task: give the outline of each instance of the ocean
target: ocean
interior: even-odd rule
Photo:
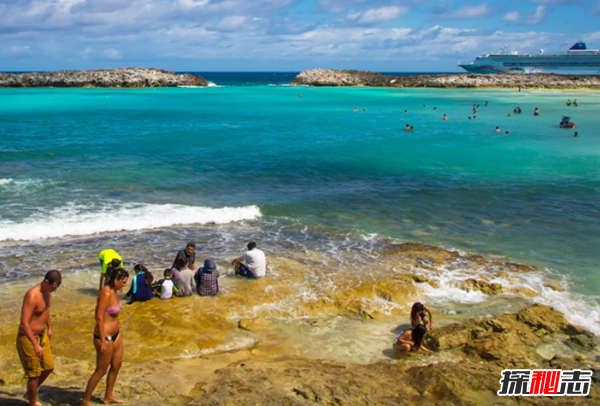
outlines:
[[[158,275],[191,239],[198,244],[198,261],[214,258],[223,273],[231,272],[230,261],[244,251],[247,242],[254,239],[271,260],[267,277],[298,285],[294,302],[287,297],[251,311],[266,317],[304,317],[290,310],[300,301],[321,300],[337,288],[335,276],[350,273],[373,279],[384,261],[379,252],[391,244],[414,242],[535,266],[535,273],[501,275],[488,280],[508,287],[521,286],[538,293],[534,298],[522,296],[517,299],[554,305],[573,322],[600,334],[600,250],[600,92],[585,90],[487,89],[318,88],[290,86],[294,73],[240,73],[194,72],[211,82],[208,88],[110,89],[0,89],[0,284],[9,289],[12,284],[38,279],[47,269],[58,268],[66,275],[89,275],[90,287],[97,283],[97,254],[103,248],[115,248],[128,264],[143,261]],[[418,299],[447,314],[475,307],[483,310],[478,315],[504,311],[497,298],[466,289],[460,281],[483,276],[467,266],[458,273],[438,268],[434,284],[424,286]],[[410,303],[395,303],[384,298],[377,302],[381,311],[409,308]],[[287,260],[298,263],[304,278],[287,280]],[[558,123],[564,114],[577,124],[576,129],[560,129]],[[515,301],[515,292],[504,294],[504,304]],[[579,106],[566,106],[566,99],[579,100]],[[227,294],[228,282],[222,280],[222,294]],[[330,290],[323,290],[325,274]],[[537,106],[541,116],[531,115]],[[512,114],[517,105],[523,113]]]

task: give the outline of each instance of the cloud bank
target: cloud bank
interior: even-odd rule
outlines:
[[[281,70],[296,71],[317,67],[324,67],[389,71],[458,71],[457,61],[468,62],[479,54],[496,50],[506,43],[526,52],[544,48],[549,52],[564,50],[577,40],[599,38],[595,13],[600,11],[600,3],[590,8],[588,2],[572,0],[536,0],[507,3],[489,0],[485,3],[475,3],[469,0],[444,1],[434,4],[419,0],[131,0],[0,0],[0,70],[46,70],[149,66],[181,71],[224,70]],[[557,25],[567,12],[578,23],[577,32],[556,32]]]

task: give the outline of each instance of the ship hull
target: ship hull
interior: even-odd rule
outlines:
[[[585,68],[571,67],[567,68],[547,67],[549,68],[541,67],[530,67],[508,68],[497,66],[485,65],[463,64],[465,65],[457,65],[470,73],[491,74],[552,74],[575,75],[600,75],[600,66],[595,68]]]
[[[504,52],[479,56],[471,64],[460,64],[459,66],[469,72],[491,74],[495,73],[512,74],[552,74],[575,75],[600,75],[600,51],[596,50],[588,50],[584,42],[578,42],[570,48],[567,52],[559,54],[520,54],[517,52]]]

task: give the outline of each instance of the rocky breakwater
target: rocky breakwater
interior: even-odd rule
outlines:
[[[291,83],[295,85],[322,86],[359,86],[382,87],[420,87],[443,88],[551,88],[557,89],[564,88],[600,89],[600,76],[543,74],[529,75],[507,74],[439,74],[400,76],[385,75],[378,73],[366,71],[348,70],[314,69],[302,72],[296,76]]]
[[[186,74],[180,74],[164,70],[151,68],[120,68],[118,69],[78,70],[71,70],[48,72],[33,72],[13,74],[9,73],[0,73],[0,87],[9,87],[13,88],[26,87],[56,87],[71,88],[94,87],[129,88],[158,87],[197,86],[207,86],[207,82],[204,78]]]

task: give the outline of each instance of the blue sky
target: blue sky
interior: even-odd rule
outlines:
[[[458,72],[457,62],[469,63],[478,55],[499,50],[506,43],[511,50],[536,53],[543,48],[546,53],[563,51],[579,40],[587,41],[589,48],[600,48],[600,0],[515,0],[511,1],[451,0],[432,1],[414,0],[83,0],[0,0],[0,71],[83,69],[127,67],[154,67],[177,71],[299,71],[315,68],[361,69],[382,72]]]

